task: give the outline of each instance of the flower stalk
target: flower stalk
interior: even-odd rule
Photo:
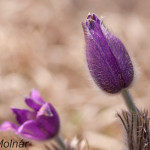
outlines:
[[[123,89],[122,92],[121,92],[124,99],[127,107],[129,111],[133,113],[134,114],[136,114],[137,109],[135,105],[132,97],[128,89]]]
[[[134,143],[137,143],[137,127],[138,129],[137,124],[137,114],[138,112],[136,107],[134,103],[134,101],[129,91],[127,90],[129,89],[123,89],[122,91],[122,95],[124,99],[126,105],[129,111],[133,116],[133,137]]]
[[[67,150],[66,144],[65,143],[63,139],[59,134],[58,137],[57,135],[55,139],[58,144],[62,149],[63,150]]]

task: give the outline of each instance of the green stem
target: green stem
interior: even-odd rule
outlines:
[[[134,101],[130,93],[127,89],[123,89],[122,92],[123,97],[125,101],[127,107],[130,112],[133,116],[133,134],[134,142],[137,143],[137,113],[138,113],[135,103],[134,105]]]
[[[136,106],[135,105],[132,97],[130,93],[127,89],[123,89],[122,92],[122,96],[123,94],[124,99],[129,111],[133,113],[134,114],[136,114],[137,110]]]
[[[59,134],[55,139],[56,141],[63,150],[67,150],[66,144],[65,143],[63,139]]]

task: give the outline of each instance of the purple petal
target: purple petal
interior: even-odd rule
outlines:
[[[47,103],[43,105],[39,111],[37,115],[37,121],[40,126],[49,134],[49,138],[52,137],[53,137],[58,134],[60,127],[60,120],[58,115],[54,108],[51,104]]]
[[[86,25],[84,24],[83,23],[84,34],[85,32],[86,46],[86,56],[88,67],[90,71],[91,75],[93,78],[96,84],[101,88],[106,91],[110,93],[114,92],[118,92],[120,90],[120,86],[117,85],[115,81],[113,76],[112,75],[110,69],[109,71],[110,66],[108,64],[107,66],[106,60],[102,56],[101,52],[102,50],[94,40],[87,29]]]
[[[18,126],[15,124],[11,122],[7,121],[3,123],[2,123],[0,127],[0,131],[6,131],[10,130],[15,131],[18,129]]]
[[[36,89],[33,89],[30,94],[30,98],[26,98],[25,101],[27,105],[36,111],[38,111],[43,104],[45,103],[43,99],[41,97],[39,93]]]
[[[23,125],[20,126],[17,132],[17,134],[19,134],[26,138],[32,139],[35,140],[46,140],[48,136],[48,132],[47,134],[43,129],[43,128],[40,127],[37,122],[33,120],[28,120],[30,121],[26,121]]]
[[[33,89],[30,94],[30,98],[36,102],[37,104],[41,105],[45,103],[43,99],[41,97],[39,92],[35,89]]]
[[[134,72],[132,63],[130,59],[130,57],[124,46],[121,41],[110,32],[102,25],[102,29],[105,36],[108,44],[111,49],[111,50],[113,54],[116,59],[117,62],[119,62],[118,64],[121,71],[122,77],[125,83],[125,87],[128,87],[132,81],[134,76]]]
[[[34,112],[29,111],[25,109],[21,109],[11,108],[12,112],[16,115],[16,120],[17,120],[19,124],[23,124],[25,121],[30,120],[34,120],[36,116],[36,113]]]
[[[37,113],[37,117],[42,115],[52,117],[53,115],[52,111],[54,111],[55,110],[53,106],[51,104],[47,103],[46,103],[43,105],[42,106],[38,112]]]
[[[40,109],[41,105],[36,103],[35,101],[29,98],[25,98],[25,101],[28,106],[36,111],[38,111]]]

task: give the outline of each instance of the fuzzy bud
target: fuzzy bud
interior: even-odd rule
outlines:
[[[85,37],[86,47],[86,58],[88,66],[90,73],[98,87],[109,93],[116,93],[120,91],[124,88],[126,88],[130,85],[133,80],[134,74],[133,66],[130,58],[127,51],[122,42],[107,29],[101,21],[102,20],[99,20],[95,14],[91,15],[88,15],[86,22],[87,23],[82,23],[83,28]]]

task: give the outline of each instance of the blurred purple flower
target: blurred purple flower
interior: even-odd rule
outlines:
[[[86,45],[86,57],[89,70],[96,84],[105,91],[109,93],[116,93],[129,86],[133,80],[134,74],[133,66],[129,56],[122,42],[109,31],[104,25],[97,17],[95,14],[91,15],[89,14],[87,18],[87,19],[86,23],[82,23],[83,28],[85,37]]]
[[[30,94],[30,97],[25,99],[26,104],[34,110],[32,111],[31,111],[24,109],[19,109],[13,108],[11,109],[14,114],[16,115],[16,119],[19,124],[20,125],[17,125],[11,122],[7,121],[3,123],[0,127],[1,132],[2,131],[6,131],[11,130],[15,132],[15,133],[24,137],[27,138],[35,140],[44,140],[52,138],[58,134],[60,127],[60,122],[59,117],[56,111],[53,106],[49,103],[45,102],[44,101],[41,97],[37,90],[33,89]]]

